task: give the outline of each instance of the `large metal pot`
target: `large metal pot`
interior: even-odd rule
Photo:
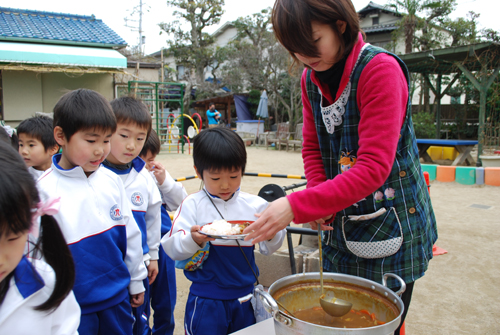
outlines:
[[[386,322],[385,324],[367,328],[359,328],[353,329],[322,326],[301,320],[284,313],[278,307],[276,299],[292,313],[301,309],[306,309],[319,306],[320,287],[319,283],[320,273],[306,273],[287,276],[280,279],[272,284],[269,289],[269,293],[256,289],[265,309],[273,316],[276,334],[281,335],[295,334],[300,335],[330,335],[334,334],[343,335],[385,335],[392,334],[398,328],[404,308],[403,303],[399,296],[406,290],[406,284],[399,276],[392,274],[384,274],[383,285],[366,279],[349,275],[334,273],[324,273],[325,290],[333,290],[338,298],[350,301],[356,310],[365,309],[376,315],[378,320]],[[400,282],[401,288],[398,292],[394,292],[386,286],[387,277],[392,277]]]

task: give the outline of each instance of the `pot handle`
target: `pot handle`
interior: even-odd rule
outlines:
[[[268,293],[258,288],[255,288],[254,291],[256,294],[260,295],[260,299],[262,300],[265,307],[271,314],[275,320],[288,326],[292,324],[292,320],[281,313],[280,312],[277,304],[273,297]]]
[[[390,277],[391,277],[399,281],[401,288],[396,292],[395,293],[400,297],[405,292],[406,288],[406,284],[401,277],[391,273],[385,273],[382,279],[382,283],[386,288],[387,286],[387,278]]]

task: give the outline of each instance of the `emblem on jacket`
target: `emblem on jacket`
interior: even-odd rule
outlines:
[[[122,215],[121,210],[116,203],[115,205],[111,207],[110,212],[110,216],[112,220],[117,221],[121,220],[123,218]]]
[[[357,160],[357,158],[354,152],[354,150],[348,151],[347,148],[342,151],[341,152],[341,157],[339,162],[341,171],[341,173],[345,173],[346,172],[351,168],[353,167]]]
[[[141,206],[144,202],[144,200],[142,194],[139,192],[134,192],[131,197],[131,202],[136,206]]]

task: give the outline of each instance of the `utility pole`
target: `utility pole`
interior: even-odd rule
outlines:
[[[140,80],[139,75],[140,63],[143,56],[145,40],[145,36],[143,36],[142,24],[143,8],[143,0],[139,0],[139,6],[134,7],[131,14],[129,16],[131,17],[138,13],[139,15],[139,20],[128,19],[126,16],[125,21],[125,26],[129,28],[134,31],[138,31],[139,35],[138,48],[139,48],[137,57],[136,62],[135,76],[137,80]],[[132,26],[128,25],[128,21],[134,22],[138,22],[138,27],[133,25]],[[136,80],[134,90],[134,97],[137,93],[138,84]]]
[[[143,50],[143,43],[142,26],[142,7],[143,5],[142,0],[140,0],[139,18],[139,42],[140,56],[142,56]]]
[[[138,31],[139,35],[138,45],[139,53],[139,58],[142,58],[144,50],[145,38],[145,36],[143,36],[142,24],[143,12],[143,8],[147,5],[143,4],[143,0],[140,0],[138,6],[134,7],[132,11],[129,16],[124,18],[125,22],[125,26],[129,28],[133,31]],[[131,18],[136,14],[140,15],[139,16],[138,20]],[[129,25],[129,22],[133,22],[137,24],[137,27],[135,24]]]

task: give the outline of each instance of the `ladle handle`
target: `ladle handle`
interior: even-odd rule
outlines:
[[[322,248],[321,229],[321,224],[318,223],[317,226],[318,237],[318,241],[319,261],[320,279],[321,295],[325,294],[324,293],[323,282],[323,275]]]
[[[406,284],[402,278],[394,274],[390,273],[385,273],[382,279],[382,283],[386,288],[387,286],[387,278],[390,277],[391,277],[399,281],[401,288],[396,292],[395,292],[399,297],[405,292],[406,288]]]

